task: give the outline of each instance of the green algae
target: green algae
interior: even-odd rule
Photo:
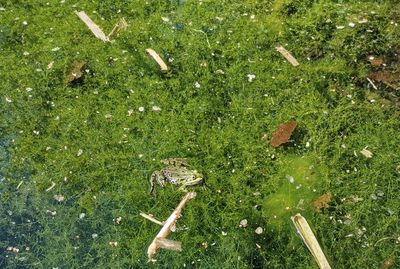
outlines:
[[[366,79],[370,67],[368,55],[392,55],[399,45],[398,4],[393,1],[190,1],[118,1],[38,2],[21,0],[2,2],[0,14],[0,146],[0,213],[0,268],[7,268],[183,268],[317,268],[291,227],[289,216],[299,211],[307,217],[334,268],[354,268],[377,267],[388,257],[398,257],[399,167],[399,100],[378,83],[379,91],[372,88]],[[206,188],[196,189],[198,196],[186,206],[172,239],[182,241],[184,249],[183,253],[159,252],[156,265],[147,264],[145,251],[160,227],[141,218],[140,211],[153,214],[160,220],[166,219],[183,194],[171,185],[159,190],[156,198],[148,195],[148,180],[152,172],[159,168],[159,160],[170,157],[186,157],[206,178]],[[106,33],[119,18],[124,17],[131,26],[117,35],[112,43],[104,44],[95,38],[74,14],[74,10],[84,10]],[[294,118],[300,125],[288,143],[275,150],[269,146],[268,139],[277,125]],[[65,85],[64,76],[73,60],[87,61],[87,71],[83,80],[73,85]],[[165,77],[143,51],[151,46],[165,59],[171,70]],[[310,210],[310,201],[329,190],[333,197],[329,208],[318,214]],[[294,68],[273,49],[276,41],[282,43],[300,62],[299,68]],[[369,160],[358,152],[367,146],[374,155]],[[65,202],[59,203],[52,197],[57,194],[65,195]],[[240,220],[247,218],[249,226],[244,229],[239,227]],[[265,229],[259,236],[253,231],[259,226]],[[10,246],[19,247],[18,253],[6,250]],[[111,247],[109,241],[118,241],[118,248]],[[256,76],[252,82],[247,81],[249,73]],[[116,217],[123,217],[120,225],[115,224]],[[224,75],[214,74],[217,69],[224,70]],[[208,242],[209,248],[203,249],[202,242]],[[161,107],[161,111],[154,111],[153,106]],[[56,187],[47,191],[54,181]],[[364,18],[368,23],[357,23]]]

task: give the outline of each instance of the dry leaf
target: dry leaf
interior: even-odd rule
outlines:
[[[276,50],[280,53],[281,53],[281,55],[285,57],[287,61],[289,61],[294,67],[299,66],[299,63],[295,57],[281,45],[278,43],[276,43],[275,46]]]
[[[87,14],[83,11],[77,12],[79,11],[75,11],[75,14],[82,20],[95,36],[97,38],[103,41],[103,42],[107,42],[111,41],[109,39],[104,33],[99,26],[95,24]]]
[[[71,66],[65,78],[65,83],[67,84],[75,81],[83,77],[84,73],[83,70],[86,64],[86,62],[82,61],[74,61]]]
[[[279,125],[274,132],[270,141],[270,143],[273,147],[277,147],[287,142],[291,136],[293,131],[297,126],[297,122],[293,120],[286,123],[282,124]]]
[[[383,264],[378,268],[383,269],[388,269],[392,268],[392,267],[394,264],[394,260],[391,258],[389,258],[385,260]]]
[[[329,201],[330,203],[332,196],[330,192],[324,194],[312,202],[312,205],[314,209],[318,212],[321,212],[321,210],[329,207]]]

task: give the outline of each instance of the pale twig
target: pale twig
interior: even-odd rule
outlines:
[[[164,73],[168,72],[168,68],[164,61],[162,59],[153,49],[149,48],[145,50],[147,54],[153,58],[158,64],[159,65],[162,72]]]
[[[304,217],[300,214],[299,213],[294,216],[291,217],[291,219],[296,228],[298,233],[305,244],[315,259],[318,265],[321,269],[329,269],[331,268],[318,242],[308,223]]]
[[[196,196],[196,192],[190,192],[186,193],[179,204],[166,221],[164,225],[149,246],[147,251],[148,255],[149,261],[155,261],[153,258],[159,248],[165,248],[173,250],[180,250],[181,248],[178,242],[172,241],[170,240],[166,241],[159,238],[164,239],[168,236],[175,224],[177,220],[181,215],[182,209],[188,200],[192,199]]]
[[[109,38],[106,36],[99,26],[94,23],[87,14],[83,11],[77,12],[79,11],[75,11],[75,13],[87,26],[95,36],[97,38],[103,41],[104,42],[110,42]]]
[[[192,29],[193,31],[204,34],[206,39],[207,45],[208,43],[208,48],[211,48],[211,46],[209,42],[207,34],[203,31],[201,30],[196,29]]]
[[[299,63],[294,56],[281,45],[278,43],[276,43],[275,46],[276,50],[284,56],[287,60],[288,61],[294,66],[299,66]]]
[[[52,184],[49,188],[48,188],[44,191],[48,192],[53,189],[56,185],[53,181]]]
[[[366,78],[367,80],[375,90],[379,89],[377,87],[370,78],[366,77],[368,78]]]
[[[144,218],[149,220],[153,222],[154,223],[158,224],[158,225],[162,226],[166,223],[159,221],[151,216],[142,212],[140,212],[140,216],[144,217]]]
[[[129,27],[129,25],[124,18],[121,18],[115,25],[111,31],[108,35],[107,37],[110,41],[113,34],[120,32],[118,31],[124,30]]]

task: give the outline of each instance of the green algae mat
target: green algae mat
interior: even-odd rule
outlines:
[[[307,218],[332,268],[398,268],[400,252],[399,196],[400,186],[400,4],[395,0],[336,1],[300,0],[142,1],[1,0],[0,8],[0,268],[319,268],[293,227],[290,217],[299,213]],[[188,186],[187,190],[196,191],[197,197],[185,205],[175,230],[168,238],[182,243],[182,252],[161,249],[155,256],[156,262],[148,262],[147,249],[160,229],[158,225],[140,216],[142,211],[164,222],[178,204],[184,193],[175,184],[166,184],[151,195],[149,180],[154,171],[164,171],[163,178],[170,183],[186,181],[194,170],[205,180],[203,186]],[[161,160],[186,157],[190,165],[185,174],[168,178]],[[295,121],[295,127],[280,146],[270,144],[278,125]],[[114,29],[110,42],[98,39],[76,13],[82,11],[107,35]],[[161,72],[159,65],[145,53],[149,47],[168,65],[168,72]],[[277,42],[289,52],[300,66],[293,66],[276,48]]]

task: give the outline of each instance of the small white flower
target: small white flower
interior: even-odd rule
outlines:
[[[261,227],[257,227],[255,231],[255,233],[259,235],[263,233],[263,228]]]
[[[31,92],[33,89],[29,87],[28,86],[25,90],[28,92]]]
[[[86,215],[85,213],[80,213],[79,215],[79,219],[83,219]]]
[[[78,157],[82,155],[83,154],[83,150],[81,149],[79,149],[77,153],[77,155]]]
[[[247,77],[248,77],[248,81],[251,82],[255,79],[256,76],[253,74],[248,74]]]
[[[222,230],[222,235],[225,236],[227,235],[227,232],[223,231]]]
[[[94,233],[92,235],[93,240],[94,238],[95,240],[98,236],[98,234]]]
[[[144,112],[145,110],[145,108],[143,107],[139,107],[138,109],[140,112]]]
[[[23,21],[23,25],[26,25],[24,26],[28,25],[28,22],[27,21]]]
[[[12,101],[9,97],[5,97],[6,102],[11,103]]]
[[[351,21],[348,25],[349,27],[354,28],[355,26],[356,25],[352,22]]]
[[[199,82],[195,82],[194,85],[195,88],[200,88],[201,86]]]
[[[128,110],[128,116],[131,116],[133,113],[134,112],[133,109],[129,109],[131,110]]]
[[[24,56],[28,56],[30,53],[26,51],[24,52],[23,53]]]

